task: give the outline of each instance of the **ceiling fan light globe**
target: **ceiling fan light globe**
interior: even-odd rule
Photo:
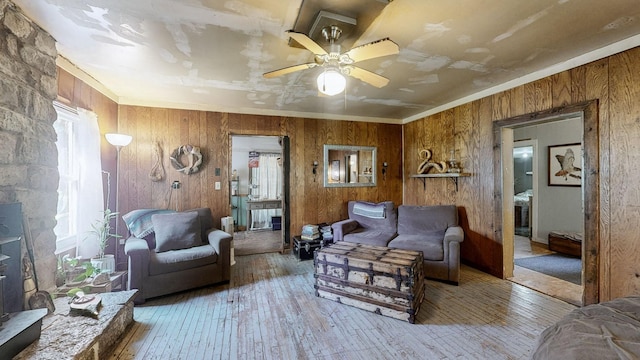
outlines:
[[[344,76],[339,72],[335,70],[326,70],[319,75],[317,79],[318,90],[322,93],[328,96],[332,96],[343,92],[346,86],[346,80]]]

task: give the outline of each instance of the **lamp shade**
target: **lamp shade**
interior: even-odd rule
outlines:
[[[111,133],[107,133],[109,134],[105,134],[105,136],[108,142],[114,146],[120,147],[127,146],[132,140],[132,136],[123,134]]]
[[[326,95],[331,96],[341,93],[345,89],[346,85],[346,80],[344,76],[338,71],[333,69],[328,69],[320,74],[317,79],[318,90],[322,93]]]

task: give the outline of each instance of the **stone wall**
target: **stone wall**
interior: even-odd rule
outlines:
[[[51,289],[54,285],[54,272],[56,267],[54,226],[57,207],[57,192],[58,182],[56,136],[52,125],[57,116],[52,104],[57,95],[57,75],[55,39],[31,21],[12,3],[7,0],[0,0],[0,203],[20,202],[34,243],[36,269],[40,289]]]

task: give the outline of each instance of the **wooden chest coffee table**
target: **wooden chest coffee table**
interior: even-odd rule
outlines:
[[[344,242],[337,242],[315,252],[314,263],[316,283],[315,287],[317,296],[335,301],[379,314],[414,323],[424,296],[425,287],[423,269],[423,257],[422,252],[397,249]]]

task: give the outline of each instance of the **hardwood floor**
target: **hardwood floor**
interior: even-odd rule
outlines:
[[[235,255],[237,256],[252,255],[273,252],[280,252],[282,248],[282,231],[280,230],[275,231],[269,230],[258,230],[254,231],[241,231],[234,233],[234,239]]]
[[[509,280],[549,295],[578,306],[582,306],[582,299],[583,287],[567,281],[550,276],[522,267],[516,265],[514,268],[514,276]],[[555,252],[548,250],[547,245],[532,241],[525,237],[516,235],[514,246],[514,259],[550,254]]]
[[[313,261],[297,261],[291,254],[272,253],[237,257],[230,284],[210,287],[154,299],[134,309],[134,323],[112,355],[112,359],[411,359],[526,359],[540,332],[576,307],[512,282],[496,278],[466,266],[462,267],[460,286],[455,286],[428,280],[425,300],[414,324],[386,317],[317,297],[314,293]]]

